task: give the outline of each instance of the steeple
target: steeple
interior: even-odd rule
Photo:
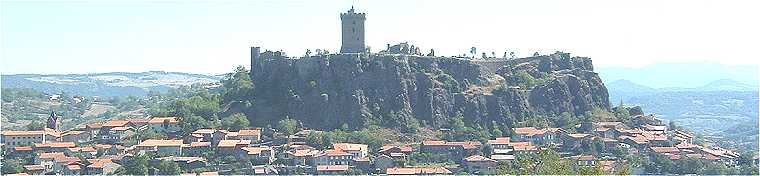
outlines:
[[[51,111],[50,115],[47,121],[46,128],[49,128],[58,131],[60,127],[60,119],[58,115],[53,111]]]

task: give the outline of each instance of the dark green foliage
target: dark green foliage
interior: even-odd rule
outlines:
[[[242,66],[238,66],[233,73],[226,74],[225,78],[222,82],[224,90],[223,89],[222,98],[223,102],[248,102],[252,99],[253,91],[253,84],[250,77],[249,72],[246,68]]]
[[[244,114],[240,113],[236,113],[232,115],[224,118],[221,121],[222,128],[230,130],[239,130],[247,127],[250,126],[248,119]]]
[[[23,164],[19,160],[15,159],[6,159],[4,158],[2,162],[2,174],[12,174],[19,173],[24,171]]]
[[[33,121],[26,125],[26,130],[34,131],[37,130],[43,130],[41,129],[45,128],[45,124],[43,122],[39,121]]]
[[[160,175],[178,175],[181,173],[181,169],[178,164],[172,161],[162,160],[156,165],[155,166],[156,171],[157,169],[157,174]]]
[[[277,129],[278,131],[283,133],[286,135],[290,135],[294,134],[299,130],[298,127],[299,126],[297,121],[293,119],[288,118],[284,118],[286,119],[283,119],[278,122]]]
[[[120,168],[116,170],[114,174],[123,175],[148,175],[155,174],[151,171],[155,168],[152,168],[149,162],[153,157],[153,156],[149,154],[144,154],[142,155],[138,155],[129,160],[125,163]]]

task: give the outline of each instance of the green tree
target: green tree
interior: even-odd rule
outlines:
[[[248,119],[244,114],[240,113],[236,113],[230,116],[229,116],[222,119],[221,124],[223,128],[231,130],[239,130],[250,126],[250,123]]]
[[[19,173],[24,171],[23,165],[19,160],[15,159],[4,159],[3,163],[2,164],[2,174],[12,174]]]
[[[296,120],[286,117],[286,118],[279,121],[277,127],[278,131],[279,131],[287,135],[291,135],[296,133],[298,129],[298,123]]]
[[[30,131],[43,130],[41,129],[45,128],[45,124],[39,121],[33,121],[26,125],[26,129]]]
[[[181,126],[184,133],[188,134],[198,129],[205,128],[211,128],[213,127],[212,123],[201,117],[196,115],[192,115],[188,116],[185,116],[180,122],[180,126]]]
[[[579,166],[577,170],[577,174],[580,175],[604,175],[604,171],[601,165],[596,165],[598,166]]]
[[[149,160],[153,157],[147,154],[142,154],[144,155],[138,155],[127,161],[123,166],[116,170],[114,174],[119,175],[145,175],[154,174],[150,172],[153,169],[150,167]]]
[[[249,75],[249,71],[243,66],[238,66],[233,73],[226,74],[224,79],[222,81],[223,92],[222,95],[223,102],[246,102],[252,99],[253,89],[253,83]]]
[[[181,172],[181,170],[178,164],[172,161],[165,160],[161,160],[155,167],[158,175],[179,175]]]

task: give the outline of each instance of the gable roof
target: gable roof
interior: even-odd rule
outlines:
[[[130,122],[127,120],[108,120],[110,121],[106,121],[102,126],[103,127],[118,127],[125,126]]]
[[[153,124],[161,124],[165,122],[166,121],[168,121],[168,123],[178,123],[177,117],[152,117],[148,122],[148,123]]]
[[[36,143],[33,145],[37,148],[66,148],[75,147],[75,143],[73,142],[49,142],[45,143]]]
[[[221,140],[217,145],[217,147],[234,147],[238,145],[247,145],[251,143],[251,141],[249,140]]]
[[[449,170],[443,167],[411,167],[405,168],[394,167],[390,168],[386,168],[386,174],[391,175],[417,175],[436,174],[451,174],[453,173]]]
[[[160,147],[179,147],[183,145],[183,140],[173,140],[153,139],[149,139],[147,140],[146,140],[137,145],[137,146],[142,147],[151,147],[155,146]]]
[[[260,136],[261,130],[259,129],[242,129],[238,131],[238,136]]]
[[[349,166],[347,165],[318,165],[316,169],[318,171],[347,171],[349,168]]]
[[[474,155],[464,158],[464,161],[471,162],[496,162],[495,160],[481,156],[482,155]]]
[[[488,139],[487,144],[492,144],[490,145],[498,144],[496,145],[500,144],[503,145],[511,143],[510,142],[510,137],[497,137],[493,140],[489,140]]]
[[[337,150],[348,151],[367,151],[368,147],[368,145],[364,144],[343,143],[335,143],[334,145],[333,143],[333,148]]]

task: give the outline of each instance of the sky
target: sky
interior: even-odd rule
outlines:
[[[386,45],[406,42],[422,48],[423,53],[435,48],[436,54],[448,56],[466,54],[473,45],[479,52],[496,53],[499,57],[506,51],[515,51],[519,57],[531,56],[534,52],[545,54],[561,51],[592,58],[596,67],[641,67],[656,63],[685,62],[712,62],[731,65],[760,64],[757,53],[760,39],[760,9],[760,1],[643,0],[629,1],[590,0],[572,1],[550,0],[500,1],[383,0],[373,1],[341,0],[331,1],[296,0],[248,1],[111,1],[99,2],[77,1],[70,2],[60,1],[42,2],[4,1],[0,3],[0,50],[2,74],[20,74],[24,73],[49,74],[161,71],[172,71],[207,74],[218,74],[230,72],[238,65],[249,66],[250,46],[259,46],[268,50],[284,50],[290,57],[303,55],[306,49],[326,49],[334,52],[340,49],[340,14],[354,6],[357,11],[366,13],[366,42],[375,52],[384,49]]]

